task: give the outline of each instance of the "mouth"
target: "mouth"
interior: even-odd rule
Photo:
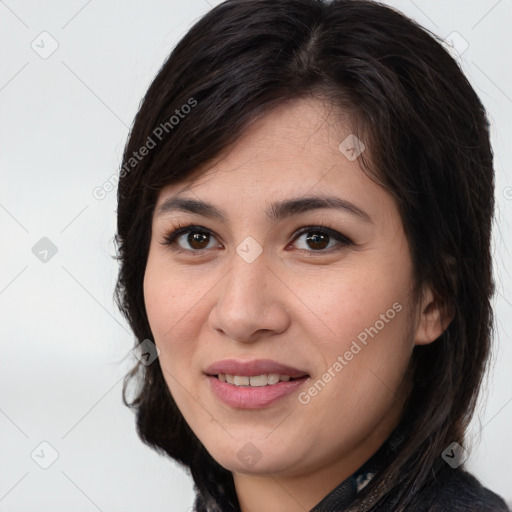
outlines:
[[[241,409],[258,409],[266,407],[299,390],[310,377],[306,371],[283,364],[276,361],[266,359],[248,361],[231,359],[217,362],[207,368],[205,372],[214,395],[224,403],[234,408]]]
[[[252,385],[257,386],[277,384],[281,379],[282,381],[301,378],[308,375],[307,371],[297,368],[269,359],[246,360],[226,359],[217,362],[211,365],[204,371],[207,375],[216,377],[220,380],[225,378],[227,382],[237,385]],[[253,385],[249,380],[254,376]]]
[[[300,377],[291,377],[290,375],[280,374],[264,374],[247,376],[245,375],[238,375],[219,373],[221,374],[209,376],[216,378],[221,382],[228,383],[240,387],[264,387],[277,385],[281,382],[291,382],[299,380],[304,380],[310,376],[306,374]]]
[[[222,381],[222,376],[213,375],[207,377],[210,389],[216,397],[224,404],[229,406],[234,409],[260,409],[268,407],[275,403],[300,391],[300,390],[310,378],[307,376],[292,378],[286,375],[284,380],[279,379],[277,383],[273,384],[258,385],[251,385],[250,380],[254,378],[259,379],[255,382],[259,384],[263,383],[267,376],[263,375],[258,376],[233,376],[233,380],[240,377],[244,383],[249,379],[249,385],[231,383]],[[226,378],[230,377],[229,373]]]

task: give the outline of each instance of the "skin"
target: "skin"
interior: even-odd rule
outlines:
[[[291,512],[309,510],[376,452],[400,420],[409,384],[404,378],[414,346],[433,342],[444,330],[431,290],[425,287],[422,301],[412,304],[413,271],[409,248],[397,208],[392,196],[361,171],[359,158],[351,162],[337,147],[352,131],[328,103],[311,97],[288,101],[253,123],[229,151],[222,153],[212,166],[196,170],[187,180],[161,189],[155,210],[172,195],[210,202],[224,211],[226,222],[195,213],[173,211],[153,216],[151,245],[144,280],[145,304],[165,380],[184,418],[212,456],[232,473],[242,511]],[[348,349],[361,332],[374,325],[396,302],[402,307],[360,351],[306,404],[300,403],[296,392],[261,410],[235,409],[218,400],[211,390],[204,369],[214,362],[227,358],[248,359],[268,358],[305,370],[311,377],[299,391],[307,391]],[[271,222],[264,213],[271,202],[306,196],[331,194],[349,201],[372,217],[370,223],[348,212],[332,208],[310,210]],[[177,228],[179,223],[200,225],[213,234],[202,243],[189,245],[186,232],[173,246],[164,244],[166,233]],[[299,227],[324,225],[349,238],[353,244],[345,245],[330,237],[322,239],[327,246],[307,242],[307,234],[296,235]],[[251,264],[244,260],[235,250],[250,235],[264,250]],[[255,446],[260,457],[252,466],[236,454],[249,442]]]

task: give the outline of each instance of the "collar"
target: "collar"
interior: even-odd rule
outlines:
[[[319,502],[310,512],[339,512],[351,506],[358,495],[371,481],[375,475],[386,467],[389,462],[397,452],[399,447],[405,439],[405,433],[403,428],[397,427],[386,441],[372,457],[367,461],[352,475],[342,482]]]

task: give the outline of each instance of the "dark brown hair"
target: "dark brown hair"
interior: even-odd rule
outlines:
[[[494,208],[494,177],[488,123],[483,106],[457,64],[437,38],[405,16],[379,3],[362,0],[227,0],[203,16],[180,41],[161,68],[142,101],[125,148],[119,182],[116,239],[120,269],[115,293],[117,304],[128,321],[138,342],[153,338],[146,313],[143,294],[143,280],[149,250],[152,216],[159,191],[166,185],[184,180],[193,170],[212,161],[223,150],[235,143],[252,121],[287,100],[307,96],[326,98],[353,119],[352,131],[372,150],[363,162],[365,171],[395,197],[410,247],[417,291],[427,284],[432,288],[439,303],[455,316],[436,342],[415,348],[411,362],[413,389],[403,412],[409,434],[395,461],[371,485],[390,478],[394,495],[400,497],[395,510],[404,510],[411,495],[433,476],[443,462],[440,455],[453,440],[461,444],[472,415],[489,353],[494,321],[490,301],[494,291],[491,263],[490,239]],[[219,483],[230,500],[223,512],[239,510],[232,475],[212,458],[188,426],[169,393],[158,361],[148,366],[137,364],[125,378],[123,400],[136,411],[138,435],[145,443],[189,468],[198,490],[217,499]],[[136,386],[132,400],[126,399],[130,382]],[[389,493],[382,493],[379,505],[389,499]]]

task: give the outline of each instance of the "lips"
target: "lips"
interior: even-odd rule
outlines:
[[[247,361],[231,359],[226,359],[215,363],[209,366],[205,371],[206,375],[215,376],[219,374],[225,374],[243,376],[256,376],[266,374],[273,374],[288,375],[292,378],[300,378],[309,375],[306,371],[268,359],[262,359]]]

